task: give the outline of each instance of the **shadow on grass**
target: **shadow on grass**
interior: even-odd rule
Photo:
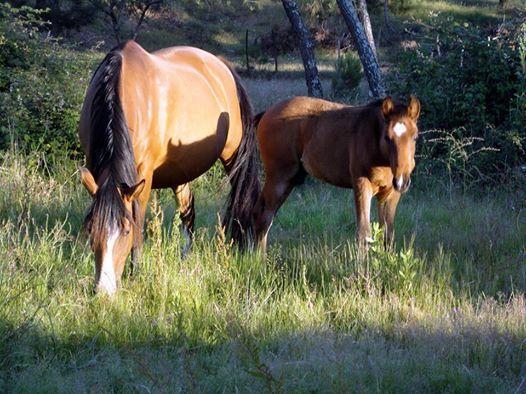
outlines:
[[[485,391],[512,392],[521,382],[526,350],[523,345],[523,333],[503,331],[494,319],[483,325],[475,320],[464,319],[460,310],[455,317],[440,321],[434,317],[427,321],[394,321],[392,326],[370,324],[358,331],[336,331],[330,328],[316,328],[292,327],[280,333],[251,332],[239,322],[232,321],[229,334],[215,344],[185,337],[184,329],[169,337],[156,337],[154,322],[131,318],[127,324],[141,327],[140,331],[149,331],[148,338],[118,337],[119,333],[103,327],[94,328],[93,334],[72,333],[66,338],[59,338],[40,328],[37,322],[28,321],[20,326],[1,320],[0,365],[2,391],[58,391],[66,387],[81,391],[185,391],[196,392],[239,391],[243,392],[266,391],[325,391],[438,392],[449,391],[462,392]]]

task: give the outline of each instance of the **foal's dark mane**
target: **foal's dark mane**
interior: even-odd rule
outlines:
[[[135,201],[132,216],[127,211],[118,187],[135,185],[137,181],[137,174],[131,138],[126,122],[119,95],[119,91],[122,60],[122,50],[124,43],[110,51],[95,72],[90,84],[94,84],[95,91],[91,107],[90,120],[90,137],[88,165],[99,187],[85,220],[85,225],[89,228],[94,242],[104,242],[103,236],[108,228],[116,224],[121,227],[123,218],[128,218],[133,224],[138,205]],[[102,176],[103,182],[99,183]]]

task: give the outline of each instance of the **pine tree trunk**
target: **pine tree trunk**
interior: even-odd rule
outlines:
[[[292,26],[298,42],[305,70],[305,76],[308,89],[308,95],[315,97],[323,97],[322,87],[318,72],[314,52],[314,43],[311,38],[308,30],[299,12],[296,2],[292,0],[282,0],[283,5],[288,18]]]
[[[355,9],[351,1],[349,0],[337,0],[338,5],[351,34],[357,47],[358,51],[371,92],[376,97],[380,98],[385,96],[385,89],[379,65],[372,49],[368,41]]]
[[[363,25],[364,31],[370,46],[376,58],[377,56],[376,47],[370,19],[367,7],[366,0],[358,0],[359,14]]]
[[[384,23],[387,31],[392,31],[389,19],[389,15],[388,0],[384,0],[383,15],[384,13]]]

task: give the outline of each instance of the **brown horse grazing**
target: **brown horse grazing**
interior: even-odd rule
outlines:
[[[306,173],[335,186],[354,189],[357,223],[357,234],[360,245],[370,240],[370,206],[372,197],[377,195],[379,220],[386,228],[386,241],[391,241],[393,234],[393,220],[401,194],[407,191],[410,185],[410,176],[414,168],[415,141],[418,135],[417,121],[420,111],[420,102],[412,96],[408,106],[396,103],[389,97],[361,107],[354,107],[306,97],[297,97],[279,103],[256,117],[258,138],[261,157],[265,168],[266,181],[253,213],[257,241],[261,249],[265,251],[267,235],[274,216],[295,185],[302,183]]]
[[[140,246],[145,213],[151,190],[155,188],[172,188],[179,202],[180,215],[184,229],[191,236],[194,224],[194,199],[188,183],[201,175],[220,159],[229,176],[232,187],[223,223],[231,232],[233,239],[243,244],[250,233],[252,224],[251,211],[259,193],[259,183],[257,177],[255,134],[252,129],[252,107],[236,73],[226,62],[204,51],[189,47],[176,47],[164,49],[150,54],[132,40],[111,51],[96,70],[88,88],[81,114],[79,133],[82,146],[86,156],[87,167],[81,170],[82,182],[93,198],[85,223],[90,235],[92,249],[95,255],[95,288],[111,294],[115,292],[123,271],[126,258],[132,249],[135,253]],[[132,267],[137,254],[132,252]]]

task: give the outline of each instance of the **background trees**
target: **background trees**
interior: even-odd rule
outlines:
[[[427,152],[419,167],[435,175],[439,167],[458,174],[471,172],[470,179],[500,178],[526,162],[526,117],[526,29],[521,9],[514,8],[511,0],[505,11],[500,11],[495,0],[495,7],[466,7],[464,15],[457,12],[458,3],[451,3],[452,12],[431,13],[415,6],[410,2],[390,1],[390,23],[393,28],[388,41],[383,39],[376,58],[360,19],[359,7],[346,0],[306,0],[248,3],[241,0],[231,0],[228,6],[219,0],[170,2],[105,0],[19,0],[11,2],[27,8],[14,7],[4,2],[0,7],[0,152],[14,141],[30,150],[41,150],[50,160],[66,151],[74,158],[77,151],[76,127],[79,106],[92,69],[117,40],[135,37],[148,50],[174,45],[191,44],[225,56],[239,64],[249,55],[253,69],[246,78],[260,110],[289,96],[309,94],[321,97],[321,85],[328,99],[362,104],[369,100],[367,85],[375,97],[381,97],[389,86],[389,93],[395,96],[417,95],[423,103],[422,126],[434,130],[420,149]],[[385,1],[367,2],[373,33],[377,33],[384,24]],[[418,13],[418,21],[403,18],[408,9]],[[280,54],[280,69],[275,73],[273,61]],[[377,56],[383,61],[385,75],[381,74]],[[506,12],[506,22],[502,24],[501,12]],[[247,28],[251,38],[245,42]],[[115,24],[107,13],[115,15]],[[76,27],[68,28],[71,19]],[[84,16],[78,10],[87,10]],[[404,19],[404,29],[399,27]]]
[[[158,9],[168,1],[165,0],[90,0],[94,7],[104,13],[111,22],[115,40],[119,43],[123,40],[123,35],[127,38],[136,39],[140,29],[148,12],[152,10]],[[124,24],[127,20],[131,20],[133,24],[131,31],[127,35],[124,31]]]

